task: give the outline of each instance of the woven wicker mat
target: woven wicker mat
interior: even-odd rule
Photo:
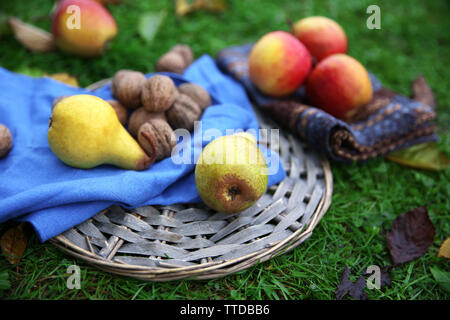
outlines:
[[[215,212],[201,204],[160,206],[147,206],[128,211],[116,205],[99,213],[87,221],[51,239],[51,243],[68,253],[104,271],[150,281],[165,281],[188,278],[193,279],[208,279],[220,277],[239,271],[283,253],[297,246],[307,239],[330,205],[332,190],[332,175],[328,161],[286,132],[280,130],[277,146],[266,143],[271,148],[277,150],[280,154],[287,176],[280,184],[271,187],[265,195],[252,207],[238,214],[233,215]],[[263,117],[256,111],[262,129],[276,128],[275,124],[269,119]]]

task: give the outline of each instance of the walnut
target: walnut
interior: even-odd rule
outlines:
[[[191,98],[200,106],[202,110],[204,110],[209,106],[211,105],[211,98],[209,94],[204,88],[199,85],[192,83],[184,83],[178,87],[179,92],[187,95]]]
[[[190,131],[194,128],[194,121],[199,120],[202,113],[202,110],[199,105],[188,96],[182,93],[181,92],[170,109],[166,111],[166,115],[169,123],[174,129],[182,128],[186,129]]]
[[[107,100],[108,103],[112,106],[116,113],[118,117],[120,123],[125,126],[128,120],[128,111],[119,101],[113,100]]]
[[[121,102],[121,104],[127,108],[135,109],[141,105],[141,94],[142,88],[146,80],[145,75],[141,72],[129,70],[120,70],[114,75],[111,86],[112,95]]]
[[[186,63],[183,56],[177,52],[170,51],[162,56],[157,62],[155,68],[156,72],[171,72],[179,74],[182,74],[186,67]]]
[[[140,145],[151,159],[154,161],[158,161],[170,156],[173,149],[177,143],[175,134],[171,127],[165,120],[161,119],[152,119],[140,126],[138,133],[138,141]]]
[[[6,156],[9,152],[12,147],[12,138],[10,130],[4,125],[0,124],[0,158],[2,158]]]
[[[191,48],[187,45],[181,44],[177,44],[168,51],[167,53],[160,57],[156,64],[155,68],[157,72],[171,72],[179,74],[182,74],[187,67],[193,63],[195,57],[193,52]]]
[[[192,50],[188,45],[187,45],[180,44],[176,45],[169,51],[178,53],[182,56],[185,63],[185,68],[186,68],[191,64],[193,63],[195,56],[194,58],[194,54]]]
[[[131,115],[128,122],[128,130],[131,134],[133,137],[137,137],[138,131],[141,126],[145,123],[152,119],[158,118],[163,120],[166,121],[166,116],[164,112],[158,113],[151,113],[147,111],[144,107],[139,107],[141,108],[136,109]]]
[[[174,83],[170,77],[162,75],[154,75],[145,81],[142,91],[142,94],[141,98],[142,104],[147,111],[152,112],[163,112],[170,108],[178,94],[177,90]]]

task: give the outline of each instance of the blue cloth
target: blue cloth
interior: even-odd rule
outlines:
[[[106,99],[112,98],[109,84],[89,93],[86,89],[71,87],[49,78],[34,78],[13,73],[0,67],[0,121],[10,129],[13,137],[13,147],[7,157],[0,160],[0,223],[13,218],[32,223],[41,241],[45,241],[54,236],[86,220],[98,212],[114,204],[129,208],[155,204],[164,205],[178,203],[189,203],[201,201],[195,187],[194,172],[195,164],[176,164],[169,158],[153,164],[149,169],[142,171],[125,170],[109,165],[104,165],[87,170],[73,168],[64,164],[53,154],[48,145],[47,134],[52,102],[57,96],[87,93]],[[170,74],[177,85],[185,81],[193,82],[201,85],[211,93],[214,103],[204,113],[201,120],[203,133],[209,128],[215,128],[225,135],[227,129],[240,128],[244,130],[258,130],[258,123],[244,89],[235,81],[218,70],[213,59],[205,55],[192,64],[182,77]],[[280,169],[269,176],[269,186],[284,180],[286,175],[277,154],[264,150],[268,162],[278,163]],[[209,141],[200,135],[200,139],[192,139],[178,142],[188,147],[184,152],[189,152],[193,158],[198,157],[202,149]]]

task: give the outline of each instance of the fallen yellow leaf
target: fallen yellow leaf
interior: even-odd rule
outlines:
[[[448,238],[442,242],[444,243],[442,243],[438,253],[438,257],[443,257],[449,259],[450,259],[450,237],[446,237]]]
[[[175,7],[176,15],[179,16],[183,16],[189,13],[191,9],[191,4],[188,3],[187,0],[176,0]]]
[[[227,9],[227,4],[222,0],[195,0],[192,5],[195,10],[206,10],[212,12],[221,12]]]
[[[57,74],[46,75],[49,77],[53,79],[64,83],[75,87],[79,87],[78,81],[76,80],[78,79],[66,73],[55,73]]]
[[[392,153],[387,156],[388,160],[396,162],[405,166],[422,169],[431,170],[445,170],[450,163],[450,158],[444,153],[439,150],[435,142],[426,142],[428,143],[423,143],[412,146],[405,149],[399,150]]]

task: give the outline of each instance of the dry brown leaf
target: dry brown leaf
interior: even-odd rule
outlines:
[[[44,30],[31,25],[25,23],[19,19],[15,18],[10,18],[9,23],[15,37],[21,44],[27,48],[32,51],[39,52],[50,52],[56,49],[55,43],[52,34]]]
[[[450,237],[446,237],[448,238],[441,244],[438,254],[438,257],[442,257],[445,258],[450,259]]]
[[[368,295],[364,291],[366,287],[366,279],[362,276],[354,283],[349,280],[350,268],[346,267],[345,268],[340,278],[340,283],[335,293],[336,300],[342,300],[344,297],[349,296],[356,300],[368,300]]]
[[[418,207],[398,216],[392,223],[392,228],[388,231],[386,236],[387,246],[395,266],[396,265],[404,263],[420,257],[426,253],[429,247],[433,244],[433,240],[435,233],[435,229],[429,217],[428,212],[426,207]]]
[[[424,76],[419,77],[413,81],[412,86],[413,95],[412,96],[413,99],[431,107],[434,108],[436,107],[436,101],[435,96],[431,88],[428,84]]]
[[[77,78],[74,77],[66,73],[57,73],[55,74],[45,75],[53,79],[64,83],[75,87],[79,87],[78,81]]]
[[[8,261],[12,264],[17,264],[19,263],[26,248],[27,244],[27,240],[23,232],[23,223],[6,231],[3,235],[0,241],[1,248],[3,253]]]

